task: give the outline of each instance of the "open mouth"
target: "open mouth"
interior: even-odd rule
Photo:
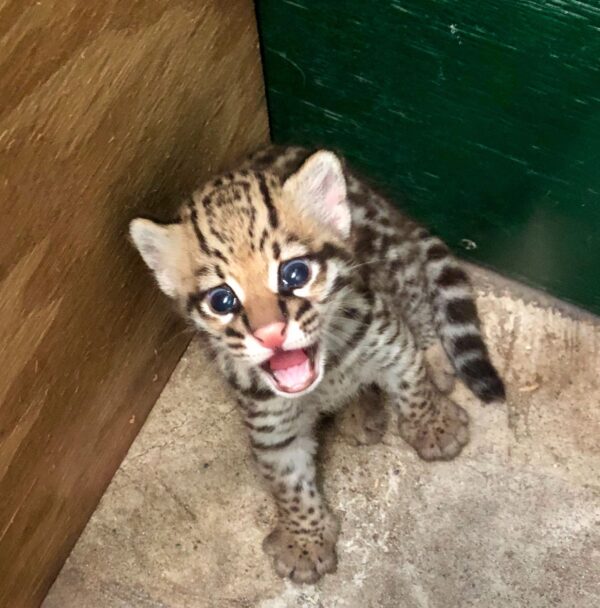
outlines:
[[[300,349],[276,351],[261,367],[267,372],[278,390],[282,392],[292,394],[304,391],[310,387],[316,380],[318,376],[317,369],[315,362],[317,354],[317,344],[312,346]]]

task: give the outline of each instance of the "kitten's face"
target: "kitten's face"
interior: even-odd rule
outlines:
[[[152,268],[163,291],[180,302],[185,312],[197,327],[208,333],[219,348],[225,349],[236,364],[253,369],[273,392],[289,397],[300,396],[314,389],[321,380],[327,355],[328,327],[341,305],[348,268],[344,239],[349,235],[350,223],[342,171],[336,157],[326,152],[319,152],[308,159],[301,169],[282,185],[275,177],[263,173],[243,172],[214,180],[200,190],[183,210],[181,223],[163,226],[139,218],[132,223],[131,234],[146,263]]]

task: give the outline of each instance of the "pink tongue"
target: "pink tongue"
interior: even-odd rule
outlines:
[[[272,371],[281,370],[295,366],[308,360],[306,353],[301,349],[295,349],[297,350],[281,351],[277,352],[269,359],[269,364]]]
[[[291,392],[303,390],[312,380],[313,375],[309,358],[302,349],[288,351],[284,351],[277,353],[268,361],[273,374],[280,385]]]

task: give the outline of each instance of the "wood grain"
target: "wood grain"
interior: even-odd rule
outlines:
[[[29,2],[9,0],[0,3],[0,198],[2,222],[0,248],[0,606],[14,608],[38,606],[189,340],[165,299],[159,293],[126,237],[128,219],[141,212],[168,218],[183,195],[200,180],[266,140],[268,131],[252,0],[170,0]]]

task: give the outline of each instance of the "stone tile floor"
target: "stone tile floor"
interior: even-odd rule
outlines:
[[[297,586],[276,577],[260,545],[273,523],[274,509],[249,460],[247,442],[235,405],[197,342],[190,346],[45,601],[44,608],[341,608],[600,607],[600,321],[530,290],[476,270],[480,307],[495,360],[507,380],[510,395],[507,406],[482,406],[461,386],[455,398],[467,408],[472,418],[471,441],[459,458],[449,463],[426,464],[390,429],[381,445],[353,448],[328,427],[321,456],[326,497],[342,522],[338,570],[314,586]]]

